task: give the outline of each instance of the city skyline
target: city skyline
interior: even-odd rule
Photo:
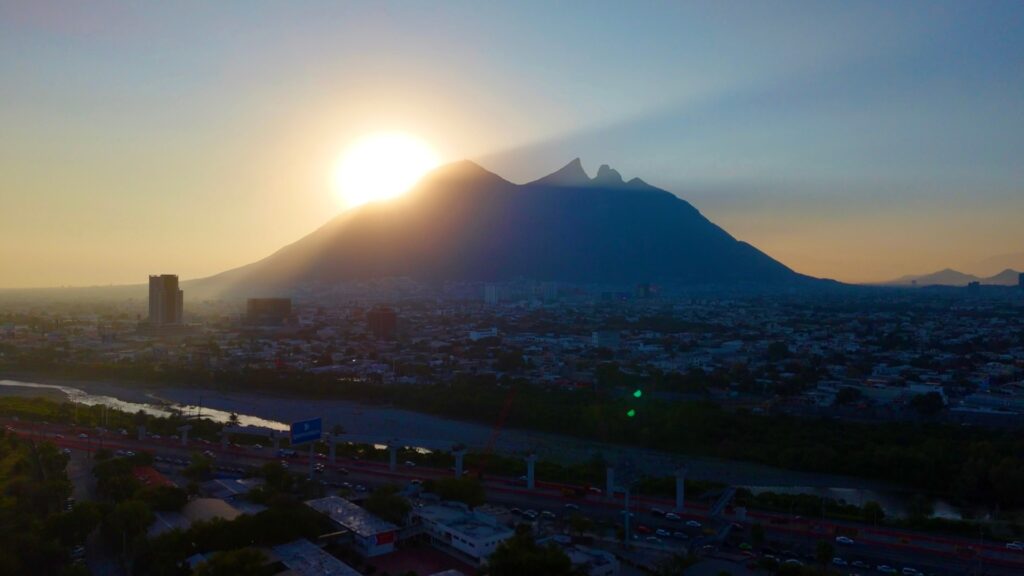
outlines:
[[[4,75],[0,180],[8,204],[0,217],[0,287],[125,284],[157,268],[177,270],[183,279],[202,277],[256,260],[305,235],[344,209],[330,181],[340,154],[361,136],[396,129],[428,141],[443,163],[469,158],[517,183],[532,180],[579,156],[591,174],[605,162],[684,198],[731,233],[801,273],[853,282],[881,281],[950,267],[977,274],[996,273],[985,261],[1020,253],[1024,235],[1015,221],[1021,212],[1022,74],[1021,6],[1007,3],[880,3],[690,4],[683,6],[503,6],[382,4],[214,6],[72,6],[2,3],[0,74]]]

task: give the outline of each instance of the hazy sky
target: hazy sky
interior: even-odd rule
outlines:
[[[434,144],[446,161],[468,157],[514,181],[532,180],[579,156],[592,174],[602,162],[677,193],[730,232],[802,272],[852,281],[877,280],[953,266],[984,273],[983,261],[1024,248],[1024,3],[1016,2],[675,2],[366,2],[0,2],[0,287],[142,282],[148,273],[175,272],[189,279],[257,260],[319,226],[341,208],[329,185],[333,165],[348,143],[366,133],[391,129],[411,132]]]

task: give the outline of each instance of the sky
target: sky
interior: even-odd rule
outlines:
[[[871,282],[951,267],[985,275],[1024,259],[1024,3],[1014,2],[411,2],[0,2],[0,287],[139,283],[155,272],[198,278],[254,261],[314,230],[344,208],[330,182],[340,154],[359,137],[379,131],[409,132],[432,144],[445,162],[468,158],[517,183],[535,179],[580,156],[591,175],[604,163],[679,195],[723,228],[800,272],[852,282]]]

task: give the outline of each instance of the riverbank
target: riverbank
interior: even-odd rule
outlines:
[[[214,391],[188,387],[161,386],[141,383],[116,383],[45,377],[36,378],[23,374],[4,374],[0,379],[37,383],[76,388],[92,395],[107,396],[122,401],[150,404],[168,403],[193,409],[201,404],[207,410],[214,410],[284,423],[320,416],[328,430],[338,423],[351,435],[386,435],[405,439],[414,444],[416,439],[466,444],[470,449],[486,450],[494,435],[494,427],[386,406],[360,403],[347,400],[314,399],[279,394],[275,395]],[[691,456],[507,427],[493,441],[494,450],[506,454],[536,453],[543,459],[566,463],[584,462],[598,454],[613,465],[626,459],[632,459],[639,473],[655,476],[670,476],[681,467],[686,467],[689,479],[725,483],[739,486],[782,487],[798,486],[865,491],[879,490],[890,491],[898,488],[878,481],[846,476],[792,471],[759,464],[699,456]]]

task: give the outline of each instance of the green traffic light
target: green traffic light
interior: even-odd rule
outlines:
[[[638,398],[642,397],[642,390],[638,389],[633,393],[634,398]]]
[[[632,418],[635,417],[636,413],[635,409],[631,409],[626,413],[628,417]]]

